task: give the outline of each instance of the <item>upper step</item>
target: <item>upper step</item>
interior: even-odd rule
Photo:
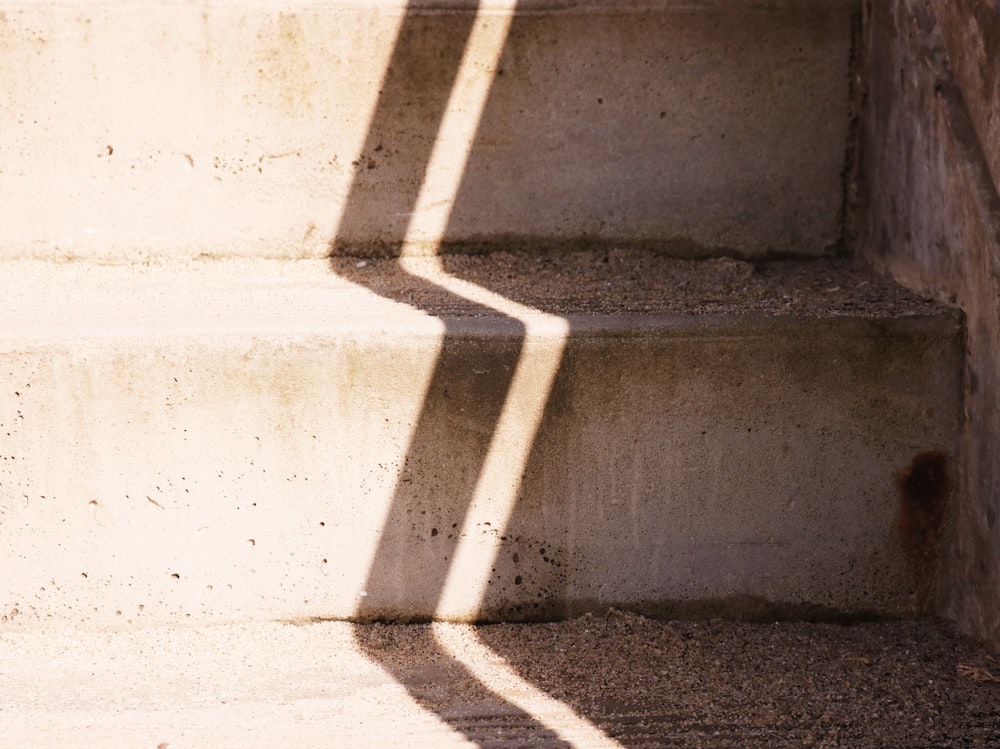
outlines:
[[[445,249],[482,250],[517,242],[537,248],[630,242],[663,246],[678,254],[822,254],[839,241],[848,128],[852,0],[782,0],[778,2],[649,0],[489,0],[343,0],[336,2],[129,2],[125,0],[1,1],[0,9],[0,258],[86,257],[123,262],[149,256],[255,256],[301,258],[337,253],[396,254],[404,241],[416,253]]]

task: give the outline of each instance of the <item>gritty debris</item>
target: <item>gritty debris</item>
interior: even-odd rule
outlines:
[[[623,248],[606,252],[571,252],[542,255],[521,251],[498,252],[487,255],[444,255],[440,262],[446,273],[526,306],[557,315],[630,314],[728,314],[780,316],[799,315],[818,317],[858,316],[873,317],[911,316],[939,312],[935,302],[908,290],[846,258],[753,262],[726,257],[697,260],[677,259],[648,251]],[[478,315],[484,311],[462,305],[455,297],[431,285],[418,283],[392,259],[335,257],[330,259],[331,270],[385,297],[415,306],[433,315]]]

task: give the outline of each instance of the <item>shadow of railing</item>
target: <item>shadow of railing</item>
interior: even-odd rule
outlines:
[[[498,0],[463,5],[464,12],[450,13],[429,0],[412,0],[404,14],[331,250],[330,269],[347,280],[439,320],[442,339],[354,617],[358,622],[552,618],[618,603],[604,597],[593,538],[608,538],[620,592],[651,570],[708,569],[737,581],[760,560],[774,560],[777,544],[754,523],[753,509],[731,514],[728,494],[713,489],[741,466],[740,456],[759,456],[751,428],[725,426],[711,452],[699,453],[713,438],[701,425],[716,423],[733,408],[725,394],[743,385],[743,374],[714,364],[727,351],[712,343],[687,367],[671,363],[656,346],[630,345],[632,357],[612,358],[607,336],[542,298],[464,271],[461,260],[438,254],[443,241],[475,241],[475,216],[489,220],[490,167],[501,158],[489,152],[503,126],[483,116],[502,69],[500,61],[512,30],[533,3]],[[402,654],[361,626],[354,634],[361,651],[403,685],[414,700],[473,743],[485,748],[501,738],[509,745],[569,746],[572,740],[559,722],[534,711],[477,663],[447,641],[445,628],[431,626],[414,629],[408,652]],[[668,471],[686,455],[703,457],[712,481],[695,481],[695,498],[706,498],[731,522],[748,524],[725,549],[706,540],[711,514],[672,514],[659,488],[663,474],[646,472],[655,463]],[[563,414],[612,402],[616,414],[629,414],[628,438],[610,446],[605,429],[615,414],[599,414],[567,429]],[[688,444],[663,444],[668,420],[699,426]],[[524,662],[494,651],[498,674],[504,661],[518,669],[519,688],[544,698],[544,691],[530,684]],[[754,422],[768,423],[768,413],[782,413],[787,404],[770,397],[753,401]],[[674,547],[638,540],[645,528],[671,527]],[[559,440],[574,441],[572,455],[548,473],[538,469],[561,448]],[[746,596],[706,602],[706,611],[746,610]],[[560,714],[592,732],[600,717],[592,708],[587,718],[567,709]],[[775,369],[784,365],[767,350],[759,358],[748,348],[745,361]],[[474,43],[488,25],[508,25],[487,35],[496,48],[482,52]],[[676,390],[697,380],[705,397],[671,398]],[[791,438],[772,454],[776,465],[794,460]],[[614,372],[644,372],[656,361],[656,376],[625,381]],[[615,496],[616,502],[567,502],[568,495]],[[654,614],[671,605],[662,591],[647,605]],[[620,600],[642,611],[643,589]],[[628,318],[628,331],[640,330],[652,317]],[[588,164],[578,172],[597,181],[602,167]],[[588,744],[617,747],[624,745],[603,735]],[[584,296],[577,312],[595,312],[594,299]],[[811,429],[808,423],[787,429],[791,437]],[[585,517],[570,514],[584,504],[594,507]],[[681,402],[673,414],[664,414],[666,402]],[[638,423],[630,419],[637,413],[652,414]],[[589,182],[572,186],[587,193]]]
[[[510,24],[517,3],[484,22],[477,3],[459,12],[441,13],[417,0],[404,13],[336,236],[374,238],[351,246],[350,253],[398,258],[380,277],[395,276],[387,286],[407,290],[401,301],[441,320],[444,335],[367,577],[364,596],[355,616],[357,620],[425,621],[438,611],[451,586],[461,589],[466,581],[452,579],[467,527],[477,509],[477,491],[489,478],[498,451],[504,451],[503,432],[519,431],[520,463],[526,461],[558,363],[561,341],[548,356],[540,379],[528,377],[536,414],[525,421],[508,409],[522,378],[529,322],[499,308],[488,290],[463,281],[467,293],[449,287],[447,273],[423,273],[405,261],[414,251],[414,234],[421,235],[420,255],[435,252],[445,229],[470,149],[460,154],[461,164],[447,163],[444,194],[432,195],[436,150],[446,145],[449,109],[478,23]],[[431,626],[415,628],[410,644],[422,654],[417,663],[372,640],[370,630],[358,626],[354,636],[362,651],[403,685],[414,700],[479,747],[530,741],[533,747],[571,747],[557,732],[491,688],[442,644]],[[331,268],[344,278],[385,296],[384,285],[375,288],[365,264],[342,260],[336,238],[331,243]],[[501,524],[509,518],[523,466],[514,466],[507,478],[508,496],[498,498]],[[487,584],[489,562],[479,550],[480,579],[467,581],[473,596]],[[419,226],[428,204],[446,205],[437,226]],[[494,74],[490,66],[471,75],[482,84],[480,104],[484,103]],[[489,53],[499,59],[506,33],[503,28],[492,36],[501,44]],[[467,117],[469,144],[479,124],[476,112]],[[441,314],[441,308],[462,307],[461,316]],[[421,258],[428,269],[441,268],[430,259]],[[465,705],[459,713],[443,706]]]

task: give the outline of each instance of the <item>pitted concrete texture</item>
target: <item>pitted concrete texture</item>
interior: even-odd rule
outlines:
[[[936,622],[871,624],[850,626],[655,622],[620,611],[555,624],[470,627],[465,625],[367,626],[327,622],[302,626],[275,623],[189,628],[155,628],[109,633],[58,632],[0,633],[0,743],[9,747],[133,749],[304,749],[325,747],[478,747],[482,749],[753,749],[905,747],[909,749],[992,749],[1000,743],[999,663],[979,647]]]
[[[879,266],[908,285],[960,305],[967,322],[966,383],[954,569],[952,610],[964,629],[1000,646],[1000,465],[996,458],[1000,445],[1000,241],[1000,150],[997,145],[1000,129],[996,106],[1000,83],[994,55],[1000,31],[996,8],[981,3],[898,0],[868,4],[865,44],[869,104],[862,124],[859,249]]]
[[[752,257],[775,252],[820,255],[840,240],[852,17],[856,3],[848,0],[753,2],[646,0],[635,2],[356,0],[234,3],[4,0],[0,5],[0,65],[11,72],[0,85],[0,256],[9,257],[82,257],[129,261],[149,256],[246,255],[276,257],[324,257],[329,251],[391,254],[415,216],[435,145],[460,189],[444,198],[449,216],[444,234],[416,237],[416,244],[479,249],[506,245],[514,237],[553,247],[620,241],[672,242],[676,252],[697,256],[723,248]],[[488,48],[493,30],[503,47]]]
[[[836,263],[815,262],[762,267],[728,261],[688,262],[624,253],[588,264],[550,258],[548,270],[511,286],[503,256],[453,264],[452,273],[438,263],[232,261],[124,267],[31,263],[7,265],[0,297],[0,487],[0,559],[3,627],[31,629],[50,619],[90,626],[312,617],[473,620],[545,619],[613,605],[664,615],[798,616],[907,615],[938,610],[949,579],[941,554],[949,542],[961,385],[961,327],[955,314]],[[563,290],[605,283],[617,291],[587,316]],[[654,281],[689,292],[690,309],[651,308]],[[752,297],[755,313],[745,313],[739,294]]]

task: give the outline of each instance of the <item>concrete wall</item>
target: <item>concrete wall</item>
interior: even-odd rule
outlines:
[[[295,257],[392,252],[410,220],[464,54],[473,85],[488,93],[481,122],[469,96],[459,95],[450,103],[471,134],[471,151],[451,142],[462,187],[449,201],[444,243],[462,249],[487,249],[517,242],[542,247],[620,242],[649,243],[693,256],[723,249],[749,256],[777,253],[823,254],[840,241],[853,0],[730,2],[528,0],[478,3],[468,0],[364,0],[267,2],[3,2],[0,11],[0,257],[89,257],[115,261],[147,256],[245,255]],[[471,42],[475,25],[507,23],[511,5],[517,5],[498,63]]]
[[[1000,414],[1000,203],[997,187],[1000,170],[1000,69],[995,65],[1000,44],[1000,16],[995,3],[978,0],[869,0],[866,5],[864,50],[869,86],[861,136],[858,231],[860,253],[910,286],[928,290],[961,306],[967,318],[966,394],[959,512],[957,520],[951,611],[963,629],[1000,647]]]

